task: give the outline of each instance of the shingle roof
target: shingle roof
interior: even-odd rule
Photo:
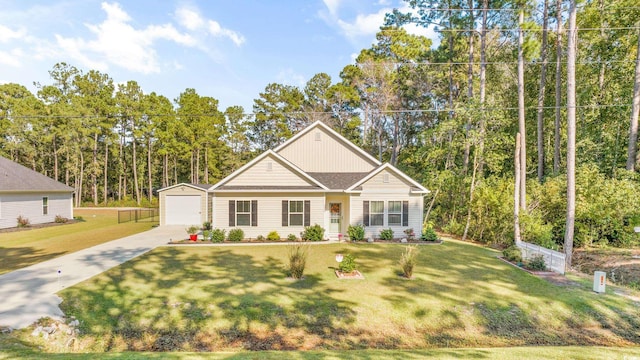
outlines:
[[[329,173],[310,172],[306,173],[330,189],[335,190],[343,190],[348,188],[369,174],[369,172],[360,172],[338,173],[333,172]]]
[[[250,185],[234,186],[224,185],[216,189],[217,190],[250,190],[318,190],[323,189],[319,186],[310,185],[308,186],[289,186],[285,185],[279,186],[268,186],[258,185],[254,186]]]
[[[32,192],[36,191],[55,192],[74,192],[73,188],[59,182],[10,160],[0,156],[0,192]]]

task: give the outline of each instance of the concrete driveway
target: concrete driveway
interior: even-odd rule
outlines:
[[[44,316],[59,318],[64,316],[58,306],[62,300],[55,294],[60,290],[90,278],[166,243],[171,239],[178,239],[187,237],[183,226],[165,226],[155,228],[151,230],[102,244],[11,272],[0,276],[0,326],[8,326],[15,329],[26,327]]]

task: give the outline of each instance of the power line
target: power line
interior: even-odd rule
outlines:
[[[354,64],[358,67],[377,66],[386,66],[391,65],[395,66],[410,65],[420,65],[418,66],[427,65],[477,65],[479,66],[483,64],[479,62],[407,62],[373,62],[371,63],[364,63]],[[594,60],[592,61],[582,61],[576,62],[576,64],[587,65],[591,64],[628,63],[636,63],[636,60]],[[517,65],[517,62],[485,62],[486,65]],[[541,65],[543,62],[535,61],[533,62],[525,62],[524,65]],[[549,60],[547,64],[554,64],[557,62]],[[563,60],[562,64],[567,64],[567,62]]]
[[[486,31],[513,32],[517,31],[530,32],[557,32],[557,29],[553,29],[549,28],[545,29],[539,28],[487,28]],[[600,27],[582,28],[578,28],[575,30],[579,32],[584,31],[590,31],[613,30],[636,30],[640,29],[640,26],[626,26],[622,27]],[[434,31],[439,32],[477,32],[482,30],[479,28],[470,29],[468,28],[440,28],[438,29],[434,29]],[[407,30],[393,29],[385,29],[380,31],[381,33],[388,32],[405,31]]]

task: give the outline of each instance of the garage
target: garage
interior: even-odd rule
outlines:
[[[201,222],[201,217],[200,206],[201,196],[195,195],[166,195],[166,225],[199,225]]]
[[[211,185],[182,183],[165,188],[158,191],[160,196],[160,225],[200,225],[209,220],[207,204],[207,190]]]

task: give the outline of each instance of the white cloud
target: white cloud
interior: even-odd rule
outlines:
[[[323,0],[324,3],[327,8],[332,16],[336,16],[338,8],[340,7],[341,0]]]
[[[157,40],[168,40],[184,46],[197,46],[196,40],[188,34],[180,33],[171,24],[151,25],[143,29],[137,29],[130,25],[131,17],[122,9],[118,3],[108,3],[104,2],[101,7],[106,13],[107,19],[98,25],[84,24],[95,35],[95,39],[88,41],[81,38],[66,38],[60,35],[56,35],[57,42],[61,49],[72,57],[80,61],[86,66],[103,71],[107,70],[109,64],[113,64],[135,72],[148,73],[160,72],[160,68],[154,44]]]
[[[5,51],[0,51],[0,64],[1,64],[18,68],[22,66],[22,62],[20,60],[24,55],[21,49],[17,48],[7,52]]]
[[[375,35],[383,24],[385,15],[390,9],[382,9],[377,12],[372,14],[358,14],[353,22],[347,22],[341,19],[336,19],[337,23],[346,37],[353,38],[363,36]]]
[[[292,68],[288,68],[282,70],[277,74],[276,79],[278,83],[286,84],[301,87],[305,85],[306,81],[304,76],[295,72]]]
[[[217,21],[203,18],[201,14],[195,10],[183,7],[176,10],[176,16],[179,24],[187,29],[192,31],[201,30],[205,30],[210,35],[217,37],[224,37],[230,39],[236,46],[240,46],[246,41],[243,35],[233,30],[222,27]]]
[[[5,26],[0,24],[0,43],[6,43],[13,39],[20,39],[24,38],[26,34],[24,30],[22,29],[15,31]]]

